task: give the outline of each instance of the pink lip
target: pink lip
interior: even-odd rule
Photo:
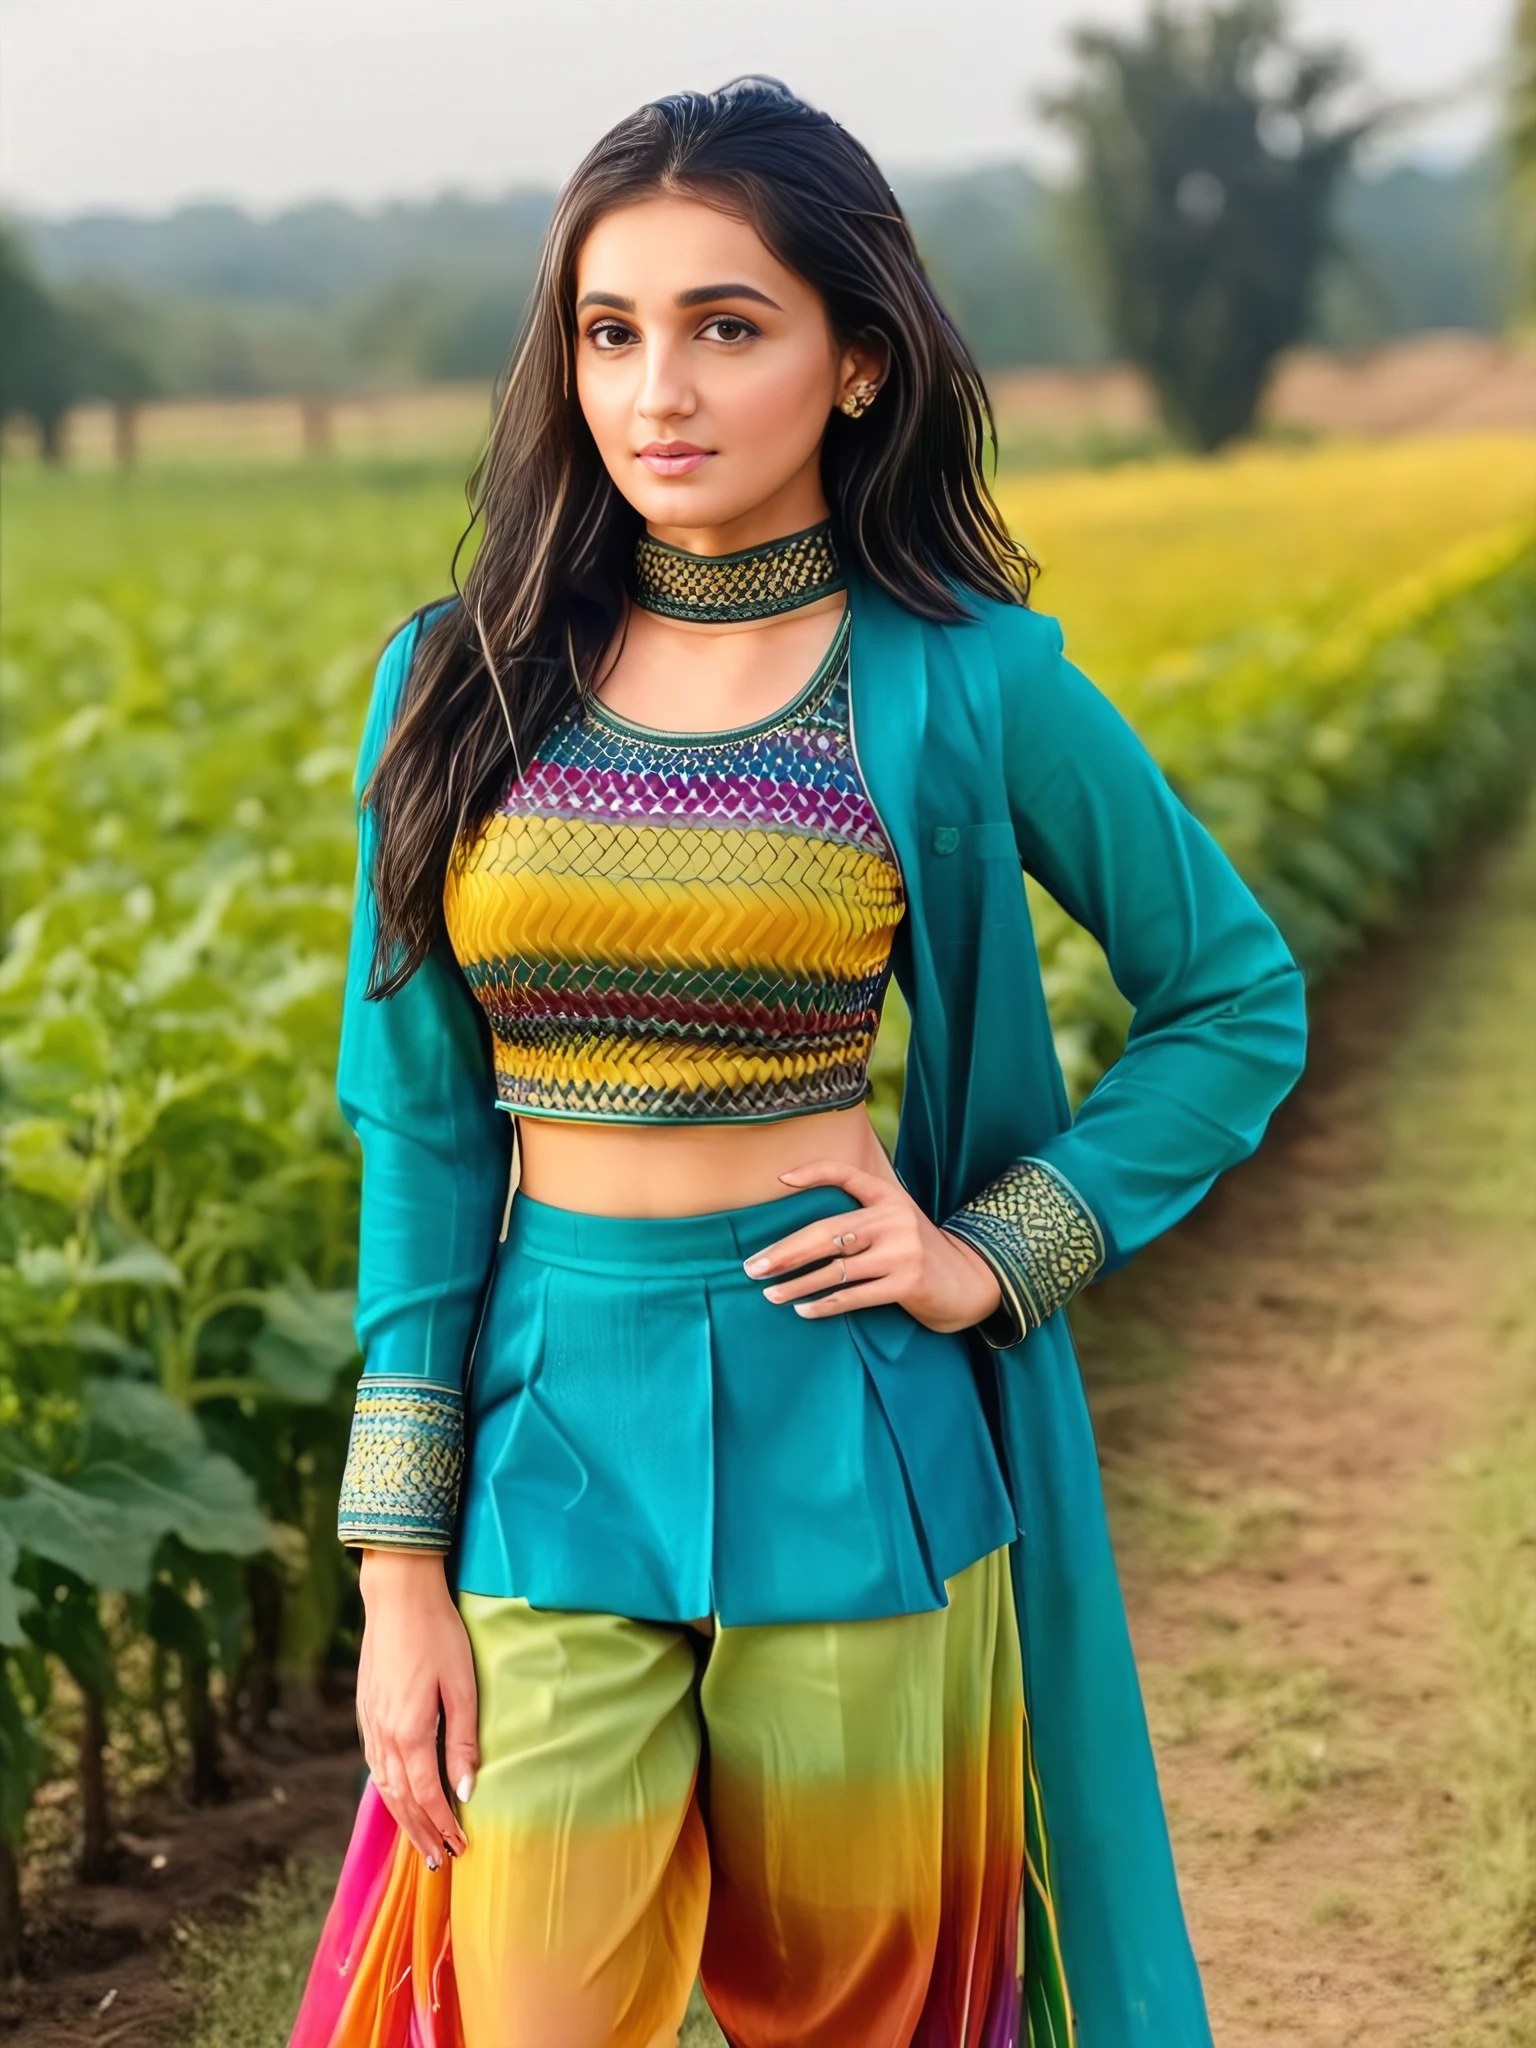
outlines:
[[[713,451],[684,442],[654,442],[637,451],[639,459],[656,474],[664,476],[678,476],[688,474],[710,458]]]

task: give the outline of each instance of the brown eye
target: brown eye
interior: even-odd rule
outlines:
[[[721,334],[717,337],[727,343],[733,343],[753,335],[759,331],[749,322],[739,316],[723,315],[710,320],[703,331],[707,334],[710,329],[732,330]]]

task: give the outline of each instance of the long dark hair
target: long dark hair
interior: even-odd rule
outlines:
[[[613,207],[660,194],[695,197],[748,220],[768,249],[820,293],[840,345],[866,340],[886,358],[878,403],[856,423],[833,410],[821,450],[822,479],[839,546],[904,607],[938,621],[969,616],[959,591],[1025,604],[1034,563],[1008,533],[986,482],[984,458],[996,435],[986,391],[970,353],[935,296],[898,203],[868,152],[839,125],[771,78],[744,76],[711,93],[680,93],[646,105],[606,133],[575,170],[556,203],[528,310],[501,383],[488,445],[469,483],[471,523],[458,552],[479,528],[479,545],[458,600],[422,630],[400,714],[364,793],[376,825],[372,882],[379,911],[368,996],[389,996],[445,938],[441,892],[458,835],[485,816],[560,713],[588,688],[623,613],[623,575],[642,521],[609,479],[574,392],[575,274],[579,250],[594,224]]]

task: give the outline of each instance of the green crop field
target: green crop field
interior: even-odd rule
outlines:
[[[134,1728],[205,1795],[218,1777],[218,1717],[258,1713],[274,1682],[348,1655],[354,1586],[331,1532],[356,1364],[350,1329],[358,1160],[332,1094],[338,1009],[355,858],[350,778],[373,662],[392,625],[447,584],[447,559],[464,520],[460,482],[444,471],[340,467],[6,477],[0,602],[6,946],[0,976],[0,1952],[16,1905],[5,1876],[37,1828],[35,1791],[67,1771],[59,1730]],[[1528,437],[1270,453],[1225,464],[1150,463],[1132,472],[1007,480],[1008,514],[1048,563],[1040,602],[1065,616],[1070,649],[1115,692],[1189,803],[1211,824],[1317,973],[1402,909],[1428,868],[1515,795],[1536,730],[1536,455]],[[1035,905],[1060,1051],[1079,1094],[1114,1054],[1126,1017],[1095,945],[1048,902]],[[114,1785],[90,1740],[71,1816],[89,1853]],[[894,1013],[881,1048],[880,1125],[890,1134],[899,1084],[900,1016]]]

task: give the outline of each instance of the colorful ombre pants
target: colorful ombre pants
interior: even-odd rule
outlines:
[[[658,2048],[675,2042],[696,1974],[732,2048],[1012,2048],[1019,2038],[1020,1900],[1024,1856],[1023,1679],[1006,1549],[953,1576],[946,1608],[873,1620],[722,1627],[714,1635],[598,1614],[536,1611],[520,1600],[460,1595],[480,1684],[482,1771],[462,1816],[470,1852],[433,1877],[369,1790],[296,2029],[292,2048]]]

